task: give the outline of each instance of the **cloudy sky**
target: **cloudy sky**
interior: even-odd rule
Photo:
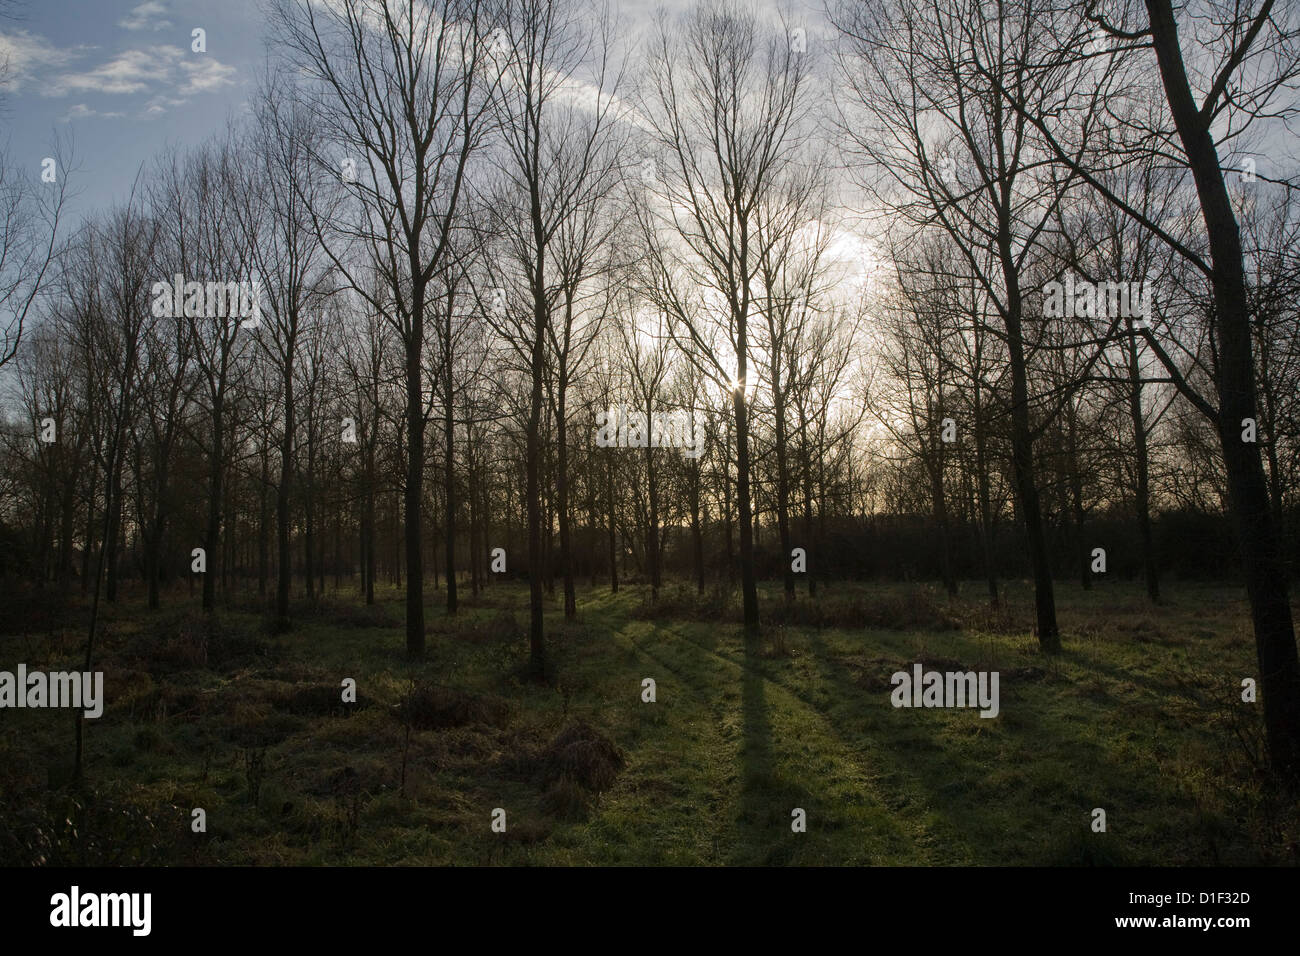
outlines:
[[[39,167],[53,136],[70,137],[74,147],[79,210],[124,197],[140,165],[169,143],[190,144],[221,128],[226,117],[242,112],[264,56],[262,14],[256,0],[48,0],[18,0],[15,17],[0,20],[0,61],[7,60],[9,75],[0,123],[0,140],[14,161]],[[206,53],[192,52],[192,30],[206,30]]]
[[[227,118],[240,116],[245,110],[267,54],[264,0],[0,0],[0,36],[0,64],[7,63],[9,73],[0,98],[0,144],[12,161],[38,173],[55,137],[70,139],[73,150],[74,216],[125,199],[139,170],[169,145],[190,146],[221,130]],[[689,6],[688,0],[612,0],[626,39],[641,36],[657,7],[675,12]],[[817,23],[822,0],[785,0],[771,6],[784,8],[795,23]],[[205,30],[206,53],[193,51],[193,30]]]

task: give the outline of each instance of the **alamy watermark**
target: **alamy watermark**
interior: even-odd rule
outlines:
[[[681,448],[685,457],[697,459],[704,453],[705,437],[702,431],[697,429],[689,412],[681,410],[649,414],[622,405],[596,413],[596,446],[601,447],[652,448]]]
[[[1074,274],[1066,274],[1064,283],[1053,280],[1043,286],[1043,317],[1048,318],[1078,318],[1083,317],[1114,318],[1119,317],[1136,319],[1139,326],[1145,326],[1151,308],[1152,292],[1149,281],[1104,281],[1095,283],[1087,280],[1076,280]]]
[[[148,936],[151,931],[151,892],[116,893],[82,893],[78,885],[71,885],[69,893],[57,893],[51,896],[50,925],[56,927],[130,927],[135,937]]]
[[[894,689],[891,693],[891,702],[895,708],[923,707],[928,708],[980,708],[980,718],[995,718],[999,712],[999,672],[952,672],[924,671],[921,663],[915,663],[911,674],[905,671],[895,672],[890,679]]]
[[[258,328],[261,316],[262,283],[259,279],[232,281],[187,282],[182,274],[177,274],[171,282],[163,280],[154,283],[151,292],[153,297],[152,312],[155,318],[167,317],[240,318],[242,328]]]
[[[82,709],[86,718],[94,719],[102,716],[104,703],[103,690],[104,676],[102,672],[28,672],[25,664],[19,663],[16,672],[0,671],[0,708],[65,708]]]

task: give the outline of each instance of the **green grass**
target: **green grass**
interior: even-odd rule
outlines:
[[[0,857],[0,862],[171,862],[209,864],[665,864],[746,865],[1295,864],[1300,830],[1294,805],[1272,791],[1250,755],[1259,744],[1261,705],[1240,702],[1240,681],[1257,671],[1244,597],[1239,588],[1176,586],[1158,608],[1129,585],[1058,586],[1064,653],[1042,657],[1029,630],[1031,595],[1026,583],[1011,584],[1003,612],[986,609],[977,586],[952,603],[925,587],[838,584],[785,610],[778,590],[764,591],[765,634],[747,648],[733,597],[670,587],[653,610],[643,589],[579,591],[578,620],[564,623],[558,602],[547,606],[548,683],[527,682],[526,588],[499,584],[447,620],[431,588],[427,660],[413,665],[404,660],[403,595],[386,591],[377,609],[360,609],[350,592],[297,615],[292,632],[272,637],[256,609],[226,610],[204,649],[202,617],[190,609],[150,613],[132,600],[107,610],[97,668],[105,671],[108,704],[103,718],[86,722],[88,795],[74,812],[58,784],[67,774],[74,721],[65,711],[8,710],[0,714]],[[1002,713],[982,720],[976,710],[894,709],[888,677],[916,660],[940,670],[999,670]],[[580,720],[622,753],[616,777],[604,788],[554,778],[556,736]],[[0,635],[0,668],[75,669],[83,633],[70,623],[63,632]],[[408,735],[400,706],[413,680],[433,684],[460,716]],[[346,677],[357,680],[359,705],[336,704]],[[207,811],[207,834],[190,833],[191,808]],[[791,810],[806,810],[807,832],[791,832]],[[1107,810],[1107,833],[1090,829],[1095,807]],[[644,677],[656,680],[657,702],[640,700]],[[505,834],[489,827],[496,807],[507,810]]]

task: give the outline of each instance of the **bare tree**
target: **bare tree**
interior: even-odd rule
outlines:
[[[371,0],[345,0],[325,7],[307,0],[277,0],[272,17],[282,49],[311,85],[307,102],[319,125],[337,138],[338,155],[317,154],[320,171],[338,176],[348,184],[352,201],[339,211],[311,210],[329,256],[357,294],[392,321],[405,353],[406,411],[405,535],[407,656],[422,658],[425,645],[423,589],[423,501],[426,415],[423,362],[429,289],[448,257],[471,158],[486,132],[492,81],[482,68],[488,45],[480,0],[436,0],[426,5],[400,5]],[[382,298],[365,276],[378,268],[386,287]]]
[[[67,152],[56,142],[52,156],[45,158],[40,171],[41,181],[16,167],[6,153],[0,151],[0,369],[11,361],[19,348],[28,317],[36,306],[59,247],[61,221],[68,196],[69,178],[65,162]]]
[[[278,376],[280,463],[276,494],[277,548],[276,628],[284,630],[290,626],[289,603],[293,565],[290,548],[298,405],[295,389],[302,341],[312,335],[314,316],[321,313],[334,288],[322,240],[313,223],[313,214],[329,217],[339,196],[313,176],[313,159],[320,149],[320,132],[313,126],[311,113],[294,102],[294,91],[280,79],[271,77],[259,92],[249,153],[255,159],[244,169],[241,194],[256,199],[240,206],[239,217],[264,298],[262,322],[253,331],[259,347],[267,354]],[[311,593],[309,559],[307,587]],[[308,513],[307,526],[312,527],[313,517]]]
[[[798,171],[809,133],[812,84],[808,57],[797,49],[784,25],[770,30],[753,10],[724,0],[706,0],[678,21],[661,19],[649,53],[642,104],[652,143],[641,221],[647,249],[643,282],[656,306],[669,318],[669,330],[688,359],[732,397],[744,623],[747,638],[759,636],[751,477],[751,353],[755,336],[750,323],[762,308],[761,271],[765,253],[781,241],[783,230],[763,230],[761,204],[773,202]]]
[[[574,306],[596,263],[596,246],[607,231],[601,206],[610,193],[618,173],[616,143],[611,137],[619,75],[610,58],[611,20],[597,11],[589,15],[578,3],[552,3],[547,0],[518,0],[504,4],[496,57],[503,71],[494,106],[502,131],[501,185],[496,224],[508,264],[503,264],[526,302],[526,319],[498,326],[524,360],[531,381],[526,422],[526,493],[530,595],[530,669],[535,679],[543,679],[545,668],[542,607],[544,555],[551,535],[543,534],[542,493],[542,436],[549,345],[560,346],[556,356],[563,366],[555,394],[561,473],[556,477],[567,594],[572,588],[568,535],[567,414],[565,401],[574,359]],[[556,310],[562,310],[558,330],[555,324]]]
[[[1053,415],[1040,410],[1035,423],[1028,357],[1034,345],[1026,320],[1032,269],[1058,206],[1069,192],[1072,176],[1043,159],[1032,128],[1002,101],[1004,88],[1045,114],[1061,107],[1072,88],[1086,82],[1085,72],[1070,58],[1049,59],[1057,44],[1050,8],[1028,1],[991,7],[976,0],[897,0],[879,5],[841,4],[834,19],[847,44],[843,63],[849,111],[841,125],[852,154],[862,165],[862,181],[876,200],[919,232],[938,228],[949,235],[999,317],[1010,369],[1012,453],[1019,508],[1027,537],[1035,585],[1036,631],[1042,650],[1054,654],[1060,647],[1053,583],[1034,452],[1034,436]]]
[[[1214,348],[1212,378],[1216,402],[1195,387],[1150,328],[1143,335],[1184,397],[1214,424],[1220,440],[1230,501],[1252,610],[1270,756],[1280,777],[1300,782],[1300,666],[1280,538],[1257,441],[1246,438],[1259,413],[1250,303],[1241,231],[1221,159],[1261,120],[1294,118],[1295,106],[1282,100],[1300,75],[1300,22],[1296,11],[1268,0],[1247,5],[1230,0],[1202,0],[1178,16],[1170,0],[1150,0],[1113,9],[1089,0],[1076,6],[1075,30],[1057,38],[1065,50],[1087,30],[1100,30],[1137,70],[1142,68],[1137,58],[1153,54],[1167,111],[1121,129],[1123,148],[1087,153],[1074,130],[997,78],[995,85],[1007,109],[1040,132],[1052,154],[1115,206],[1141,223],[1203,276],[1212,301]],[[1095,173],[1155,149],[1185,168],[1195,189],[1204,233],[1189,237],[1131,204]],[[1131,79],[1125,72],[1112,70],[1114,89]],[[1021,68],[1036,71],[1040,64],[1026,56]],[[1196,57],[1184,55],[1183,42],[1195,43]]]

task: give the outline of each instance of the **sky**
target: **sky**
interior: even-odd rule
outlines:
[[[0,63],[7,63],[7,79],[0,91],[0,146],[10,161],[36,178],[56,139],[70,144],[71,169],[59,168],[72,189],[64,235],[85,215],[127,200],[135,182],[168,147],[187,148],[202,142],[245,114],[267,59],[266,0],[2,0],[0,9],[12,15],[0,17]],[[674,15],[690,6],[692,0],[611,0],[624,40],[634,41],[646,35],[657,10]],[[791,25],[808,24],[814,33],[822,23],[821,0],[757,0],[756,9],[774,18],[784,13]],[[832,245],[831,258],[847,260],[854,275],[870,257],[857,237],[843,232]],[[195,50],[194,30],[203,30],[203,51]]]
[[[191,146],[218,132],[229,118],[244,114],[266,58],[266,19],[262,0],[3,0],[0,8],[14,7],[13,16],[0,17],[0,62],[7,61],[9,74],[0,106],[0,145],[14,162],[38,173],[55,137],[70,139],[73,149],[74,216],[125,199],[140,168],[170,145]],[[688,6],[687,0],[613,0],[614,9],[634,37],[661,4],[673,12]],[[819,0],[794,0],[780,5],[798,10],[802,19],[821,7]],[[204,29],[206,52],[193,51],[192,30]]]
[[[17,0],[16,17],[0,19],[0,60],[8,60],[9,77],[0,114],[0,143],[15,163],[38,170],[55,136],[71,141],[75,213],[124,199],[140,167],[169,145],[193,145],[222,128],[227,117],[243,113],[265,56],[263,14],[256,0]],[[192,30],[205,30],[206,52],[193,52]]]

